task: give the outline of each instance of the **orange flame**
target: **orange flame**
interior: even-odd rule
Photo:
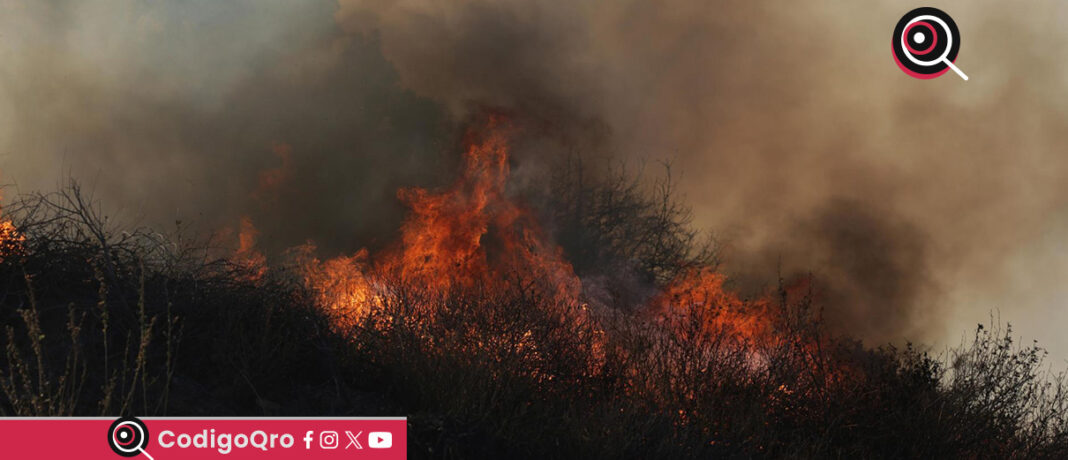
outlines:
[[[22,252],[23,244],[25,237],[20,233],[9,219],[3,218],[0,222],[0,263],[8,258],[16,255]]]
[[[771,302],[765,298],[747,301],[739,298],[737,294],[725,288],[726,277],[708,268],[703,268],[688,272],[670,284],[653,302],[654,308],[668,321],[678,321],[680,316],[684,318],[699,317],[701,332],[710,333],[727,332],[753,343],[765,343],[774,337],[774,315],[769,310]]]
[[[412,210],[402,226],[400,240],[375,257],[376,264],[369,264],[366,250],[352,256],[340,257],[322,262],[310,255],[311,246],[300,250],[299,262],[306,281],[327,309],[351,315],[361,315],[381,302],[374,286],[389,280],[401,280],[434,292],[477,289],[499,289],[511,282],[529,283],[544,281],[552,285],[557,301],[575,302],[582,288],[570,265],[564,260],[561,248],[549,243],[527,210],[508,197],[505,188],[509,174],[507,135],[507,122],[502,118],[493,116],[484,132],[469,132],[461,177],[448,189],[438,192],[417,188],[400,190],[398,196]]]
[[[363,249],[356,254],[322,261],[313,256],[314,246],[309,244],[296,250],[299,272],[322,306],[338,319],[339,325],[349,324],[341,318],[357,318],[383,305],[383,290],[399,281],[437,293],[506,290],[510,287],[543,283],[558,304],[574,306],[572,314],[589,319],[590,311],[581,300],[581,283],[559,247],[549,241],[530,212],[509,195],[506,188],[510,172],[508,139],[512,129],[504,117],[490,117],[486,126],[467,132],[461,176],[450,186],[440,191],[414,188],[400,190],[397,197],[411,209],[397,241],[373,256]],[[649,305],[651,311],[681,329],[683,320],[700,319],[703,334],[724,331],[754,343],[767,343],[775,334],[774,313],[769,299],[744,300],[725,287],[726,277],[710,268],[692,270],[672,282]]]
[[[0,263],[8,258],[16,256],[22,253],[25,240],[25,236],[19,232],[12,221],[0,213]]]
[[[413,188],[399,190],[398,197],[411,211],[401,225],[399,239],[373,255],[365,248],[352,255],[319,260],[312,242],[291,250],[290,257],[296,264],[296,273],[338,330],[351,331],[353,326],[367,325],[379,331],[391,327],[399,311],[403,311],[404,319],[423,326],[443,317],[451,294],[509,293],[526,292],[536,285],[539,297],[530,306],[576,328],[572,331],[588,346],[588,374],[593,375],[606,371],[608,362],[627,363],[630,350],[613,343],[609,330],[625,329],[634,324],[637,335],[649,332],[659,337],[687,337],[699,340],[672,342],[696,348],[712,344],[740,345],[753,366],[767,365],[764,352],[779,349],[792,320],[771,294],[755,299],[744,299],[728,288],[726,276],[707,266],[688,270],[660,290],[644,309],[666,328],[646,328],[647,320],[615,322],[617,312],[584,303],[582,285],[560,247],[552,243],[539,226],[532,212],[508,194],[510,124],[502,117],[491,117],[485,127],[467,132],[461,173],[454,183],[440,190]],[[477,329],[478,324],[458,325],[449,324],[449,328],[466,329],[475,340],[458,341],[461,351],[502,346],[532,362],[540,359],[542,335],[529,328],[520,337]],[[243,218],[239,235],[239,248],[234,258],[251,267],[265,267],[263,257],[255,248],[257,233],[249,218]],[[783,307],[812,292],[803,284],[780,288]],[[794,338],[790,350],[813,350],[820,338]],[[782,386],[774,397],[777,402],[809,386]],[[819,385],[842,379],[845,372],[812,372],[825,376]],[[421,336],[429,347],[437,346],[436,336]],[[812,369],[821,369],[822,361],[811,360]],[[539,373],[538,378],[553,379],[555,375]],[[688,414],[680,410],[680,421],[685,422]],[[386,306],[403,306],[405,310],[393,310]],[[417,295],[407,296],[409,286]],[[634,374],[635,382],[645,377]]]
[[[469,132],[463,172],[457,182],[447,190],[437,193],[418,188],[401,190],[398,195],[411,209],[411,214],[402,226],[399,244],[385,255],[379,268],[384,272],[434,289],[471,288],[479,285],[493,289],[510,276],[524,281],[549,280],[558,286],[558,295],[576,299],[581,288],[570,264],[565,261],[560,248],[547,242],[538,226],[528,212],[507,196],[505,188],[509,174],[507,134],[508,127],[501,117],[493,117],[484,133]]]
[[[239,266],[246,270],[250,279],[255,280],[261,279],[265,275],[267,268],[265,256],[256,249],[256,242],[259,232],[255,227],[250,217],[244,215],[241,219],[238,235],[238,247],[232,259]]]
[[[305,285],[314,292],[316,303],[327,310],[339,326],[348,325],[350,321],[367,313],[370,308],[381,306],[380,298],[373,280],[366,274],[368,254],[366,250],[361,250],[351,256],[337,257],[324,262],[313,256],[316,248],[313,244],[309,243],[293,249],[294,255]]]

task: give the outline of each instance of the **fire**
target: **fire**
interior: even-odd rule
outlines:
[[[323,262],[314,256],[315,245],[308,243],[293,250],[293,254],[302,275],[304,284],[313,291],[317,304],[326,308],[336,321],[344,325],[367,313],[369,309],[381,305],[381,297],[372,278],[368,274],[368,251],[362,250],[351,256],[337,257]]]
[[[241,218],[238,236],[238,248],[232,258],[235,264],[244,269],[247,273],[249,278],[253,280],[257,280],[263,277],[267,269],[266,260],[265,256],[256,249],[256,241],[260,232],[254,226],[251,218],[246,215]]]
[[[479,286],[486,288],[501,288],[506,279],[517,278],[521,281],[548,280],[558,287],[558,295],[564,298],[576,299],[582,286],[558,247],[548,242],[529,213],[506,195],[505,189],[510,170],[508,162],[507,122],[499,117],[493,117],[483,132],[468,132],[464,167],[460,178],[449,189],[437,193],[418,188],[401,190],[398,197],[411,208],[411,214],[402,226],[400,241],[382,259],[379,269],[388,274],[434,289],[445,291],[456,288],[469,289]]]
[[[12,256],[21,252],[24,236],[20,233],[9,219],[3,218],[0,222],[0,262]]]
[[[411,188],[399,190],[397,198],[410,209],[395,240],[377,252],[364,249],[349,255],[320,260],[311,241],[286,253],[293,269],[281,273],[295,274],[337,331],[355,338],[365,328],[381,332],[402,330],[428,350],[521,360],[528,374],[542,383],[574,375],[543,366],[560,346],[580,347],[585,360],[578,365],[580,375],[595,376],[620,372],[634,379],[627,392],[655,391],[643,386],[644,375],[631,365],[669,359],[663,370],[674,378],[687,379],[701,360],[721,351],[739,352],[754,372],[772,364],[771,357],[784,348],[794,351],[814,372],[805,380],[781,387],[769,404],[789,405],[790,395],[842,381],[849,376],[842,370],[827,370],[819,352],[820,334],[798,334],[796,313],[786,313],[785,305],[804,304],[811,292],[805,280],[749,300],[730,289],[727,277],[712,267],[695,267],[662,286],[636,315],[594,302],[583,295],[582,283],[562,251],[539,226],[535,213],[509,192],[509,142],[513,129],[505,118],[491,117],[487,123],[466,133],[460,173],[454,183],[440,189]],[[264,276],[265,258],[255,249],[258,234],[249,218],[242,220],[234,259],[251,271],[254,283]],[[631,349],[621,344],[638,338],[650,348]],[[665,399],[697,397],[689,390],[683,389]],[[679,423],[686,423],[688,414],[680,411]]]
[[[493,115],[483,127],[469,130],[464,140],[465,148],[461,172],[455,182],[442,190],[412,188],[399,190],[398,197],[410,210],[396,241],[374,255],[365,249],[354,254],[320,261],[312,243],[290,250],[299,274],[319,305],[329,312],[340,327],[384,305],[391,289],[410,286],[435,295],[486,292],[513,292],[537,285],[549,294],[546,304],[563,305],[567,316],[577,321],[589,321],[592,309],[583,300],[581,282],[559,246],[552,243],[537,223],[533,213],[508,193],[510,123],[503,117]],[[649,310],[680,329],[683,319],[701,318],[703,334],[725,331],[755,343],[766,342],[776,333],[769,299],[744,300],[725,287],[725,276],[709,268],[691,270],[668,285],[647,305]],[[236,259],[243,265],[252,268],[255,276],[263,276],[264,258],[254,247],[257,233],[248,218],[242,220]]]
[[[23,252],[23,245],[25,241],[25,236],[19,232],[12,221],[0,212],[0,262],[10,257],[16,256]]]
[[[528,211],[507,195],[506,186],[509,174],[507,121],[500,117],[492,117],[484,130],[468,132],[463,167],[459,180],[443,191],[434,191],[418,188],[400,190],[397,197],[410,208],[410,214],[402,225],[400,239],[372,259],[364,249],[355,255],[322,261],[312,256],[313,245],[299,249],[298,262],[307,284],[328,310],[358,316],[381,304],[380,287],[391,281],[400,281],[432,292],[445,293],[458,291],[507,289],[509,283],[549,282],[557,301],[576,302],[582,287],[559,247],[549,243]]]
[[[688,272],[671,283],[653,302],[654,308],[664,320],[671,322],[685,321],[691,318],[700,319],[698,326],[703,333],[714,334],[725,332],[754,343],[767,343],[774,337],[775,325],[770,299],[742,300],[736,293],[725,288],[727,277],[706,267]]]

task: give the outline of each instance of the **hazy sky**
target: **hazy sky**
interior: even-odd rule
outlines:
[[[550,135],[622,160],[671,160],[701,227],[715,232],[728,245],[728,268],[746,283],[772,279],[778,266],[788,273],[809,271],[828,281],[831,300],[852,305],[832,318],[876,342],[901,337],[953,344],[996,309],[1026,338],[1038,338],[1062,362],[1068,354],[1068,197],[1068,6],[1062,2],[930,2],[955,18],[963,39],[957,63],[972,79],[966,83],[951,73],[934,80],[912,80],[893,64],[889,43],[893,26],[910,7],[891,1],[758,2],[670,1],[424,0],[40,1],[0,1],[0,175],[19,190],[52,189],[69,174],[93,186],[100,198],[118,214],[157,223],[183,218],[215,229],[249,213],[277,249],[313,238],[330,250],[348,251],[384,236],[403,214],[392,192],[399,186],[440,184],[447,179],[457,125],[481,106],[505,107],[547,124]],[[279,189],[255,194],[261,173],[288,162]]]

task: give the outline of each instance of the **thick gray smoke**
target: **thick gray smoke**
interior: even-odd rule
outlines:
[[[951,75],[932,81],[914,80],[898,70],[890,57],[889,42],[894,23],[909,9],[895,2],[753,2],[482,0],[452,2],[341,0],[337,20],[349,33],[380,38],[385,58],[397,69],[402,85],[459,113],[484,105],[507,107],[559,122],[560,129],[585,128],[574,121],[595,120],[607,127],[609,143],[602,148],[623,157],[672,160],[703,227],[716,230],[729,247],[727,265],[745,285],[766,281],[779,269],[786,275],[811,271],[822,284],[831,322],[871,340],[952,338],[996,308],[1017,324],[1057,314],[1054,324],[1065,325],[1064,292],[1051,273],[1068,274],[1068,260],[1047,255],[1036,261],[1022,256],[1040,235],[1064,235],[1068,180],[1064,58],[1068,7],[1051,2],[976,5],[962,1],[933,3],[957,18],[964,44],[957,62],[974,78],[966,83]],[[1068,343],[1042,326],[1023,330],[1047,338],[1068,357]]]
[[[327,251],[352,251],[395,230],[404,211],[394,198],[398,187],[447,181],[448,145],[439,145],[452,128],[433,102],[413,95],[397,85],[397,77],[374,41],[345,37],[332,19],[338,5],[332,1],[304,2],[254,0],[171,2],[119,0],[101,1],[0,2],[0,136],[0,169],[10,198],[17,191],[53,190],[71,174],[127,224],[141,223],[166,229],[178,219],[202,232],[237,227],[241,215],[249,215],[260,230],[268,253],[314,239]]]
[[[72,173],[123,215],[142,216],[154,224],[179,218],[212,226],[236,225],[238,215],[250,214],[274,250],[312,238],[330,251],[350,250],[385,237],[403,213],[393,198],[396,187],[447,182],[458,123],[487,105],[521,113],[546,134],[594,155],[672,161],[701,227],[715,231],[728,247],[727,267],[748,291],[782,274],[811,272],[824,283],[828,315],[837,325],[877,342],[899,338],[953,341],[995,307],[1025,335],[1041,338],[1062,357],[1068,357],[1068,339],[1054,332],[1068,324],[1064,235],[1068,232],[1068,141],[1065,73],[1068,8],[1054,1],[1000,3],[934,2],[956,19],[964,39],[958,63],[973,79],[966,83],[951,75],[927,82],[908,78],[890,58],[890,30],[907,8],[895,2],[796,2],[465,0],[216,1],[152,2],[141,0],[0,2],[0,172],[21,190],[49,189]]]

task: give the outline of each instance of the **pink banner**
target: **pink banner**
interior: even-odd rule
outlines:
[[[406,418],[276,418],[80,418],[76,417],[30,418],[0,418],[0,458],[83,459],[87,460],[133,458],[152,460],[223,458],[230,459],[330,459],[351,458],[373,460],[406,459]]]

